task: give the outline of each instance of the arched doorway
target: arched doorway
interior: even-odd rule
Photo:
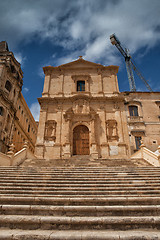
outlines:
[[[73,155],[89,155],[89,130],[86,126],[82,125],[78,125],[80,126],[75,127],[73,131]]]

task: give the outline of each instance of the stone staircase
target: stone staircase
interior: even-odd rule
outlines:
[[[0,239],[15,240],[20,240],[45,239],[50,240],[54,239],[59,240],[95,240],[99,239],[112,240],[137,240],[160,239],[160,168],[127,166],[120,167],[96,166],[88,166],[83,164],[74,166],[34,167],[0,167]]]
[[[84,156],[76,155],[78,156],[72,156],[71,158],[67,159],[53,159],[49,160],[43,159],[28,159],[23,162],[19,164],[19,166],[28,167],[32,167],[37,168],[37,166],[40,167],[77,167],[75,166],[84,167],[94,167],[92,166],[99,167],[115,167],[119,166],[124,167],[134,167],[153,166],[146,161],[142,159],[135,159],[137,160],[131,159],[97,159],[95,160],[90,157],[89,159],[88,155]]]

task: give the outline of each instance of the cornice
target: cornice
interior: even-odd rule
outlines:
[[[118,95],[114,96],[107,96],[109,97],[105,96],[96,97],[85,95],[74,95],[76,96],[68,97],[53,97],[55,98],[48,97],[44,97],[38,98],[38,100],[40,104],[43,103],[55,103],[68,101],[72,102],[79,99],[84,99],[90,101],[104,101],[102,102],[109,101],[123,102],[124,101],[124,97],[122,95],[116,96]]]

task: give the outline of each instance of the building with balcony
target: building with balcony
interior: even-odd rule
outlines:
[[[157,151],[156,150],[160,144],[160,117],[159,119],[160,111],[160,93],[158,92],[125,92],[124,94],[123,92],[125,99],[125,108],[127,120],[129,138],[130,140],[130,145],[131,153],[134,153],[137,149],[138,151],[142,139],[147,148],[148,148],[153,151]]]

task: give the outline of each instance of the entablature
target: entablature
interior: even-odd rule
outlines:
[[[38,98],[38,100],[40,104],[44,103],[47,104],[52,103],[56,103],[57,105],[58,101],[60,103],[69,102],[67,101],[72,102],[79,99],[85,99],[89,101],[104,102],[111,101],[116,103],[123,102],[124,102],[124,97],[120,95],[116,95],[116,96],[114,95],[106,97],[108,96],[100,96],[94,97],[89,95],[83,94],[75,94],[77,95],[67,97],[61,96],[63,97],[44,97]]]

